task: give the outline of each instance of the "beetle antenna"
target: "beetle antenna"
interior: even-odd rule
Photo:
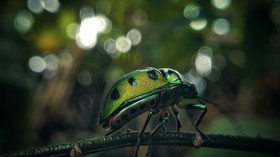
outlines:
[[[229,114],[225,114],[223,110],[219,109],[219,110],[229,121],[233,126],[237,134],[238,133],[242,135],[246,135],[245,134],[242,128],[238,122],[238,121],[233,115]],[[217,108],[219,107],[217,106],[221,106],[215,102],[212,101],[206,98],[199,96],[198,95],[196,99],[199,101],[203,101],[202,102],[211,104]]]

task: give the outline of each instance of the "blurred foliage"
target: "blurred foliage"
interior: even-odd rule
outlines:
[[[268,122],[276,118],[275,123],[279,123],[280,85],[279,81],[280,75],[280,3],[276,0],[252,0],[244,1],[220,0],[202,1],[156,0],[150,1],[132,0],[89,0],[85,1],[45,0],[29,0],[23,1],[11,0],[2,2],[0,13],[1,24],[0,29],[0,79],[1,103],[0,153],[14,150],[96,136],[104,136],[104,131],[97,125],[98,113],[104,95],[114,81],[124,74],[134,70],[151,66],[156,68],[167,67],[175,69],[182,73],[187,79],[195,84],[200,94],[219,103],[218,109],[211,107],[202,127],[206,130],[221,111],[225,114],[236,113],[240,115],[250,115]],[[124,149],[115,152],[123,156],[132,154],[131,150]],[[143,115],[134,124],[137,129],[142,127]],[[100,153],[100,156],[107,156],[115,151],[110,151],[106,153]],[[187,118],[188,112],[181,111],[183,119]],[[262,124],[261,128],[270,128]],[[274,137],[279,139],[279,135]]]

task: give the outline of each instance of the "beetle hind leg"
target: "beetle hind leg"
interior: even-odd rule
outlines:
[[[144,124],[142,129],[141,130],[138,135],[136,146],[136,148],[135,152],[134,157],[138,157],[138,152],[139,150],[141,137],[142,137],[147,126],[151,118],[156,112],[156,111],[155,109],[151,109],[149,112]]]

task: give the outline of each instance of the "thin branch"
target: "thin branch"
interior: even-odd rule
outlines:
[[[39,148],[28,149],[1,155],[1,156],[16,157],[24,157],[47,156],[70,156],[70,151],[77,145],[81,151],[83,155],[96,153],[102,151],[125,147],[135,146],[137,139],[138,132],[128,132],[126,133],[122,133],[116,134],[109,136],[83,140],[69,143],[53,145]],[[205,140],[201,147],[203,147],[229,149],[250,151],[266,153],[272,153],[274,154],[279,153],[280,147],[280,141],[275,141],[275,140],[259,138],[237,136],[225,135],[210,134],[206,134],[210,140]],[[159,132],[153,139],[152,144],[155,145],[185,146],[194,147],[193,142],[195,135],[194,133],[186,132]],[[141,145],[147,145],[149,138],[149,134],[150,133],[146,132],[141,139]]]

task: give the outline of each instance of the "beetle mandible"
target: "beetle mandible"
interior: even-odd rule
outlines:
[[[115,82],[109,91],[101,107],[99,115],[99,124],[104,128],[109,130],[108,135],[113,133],[122,127],[131,120],[144,112],[148,112],[148,115],[143,127],[139,133],[136,147],[135,157],[137,154],[140,143],[140,139],[144,132],[152,116],[157,113],[160,113],[160,122],[156,128],[149,135],[154,136],[161,128],[165,129],[164,125],[168,120],[168,112],[167,108],[170,107],[176,119],[177,125],[177,131],[180,131],[181,125],[179,117],[177,107],[180,107],[180,102],[184,99],[197,99],[200,103],[184,105],[184,108],[194,109],[203,111],[194,124],[196,130],[200,135],[204,135],[202,131],[198,128],[200,123],[207,111],[206,105],[202,103],[204,98],[198,96],[197,90],[193,84],[185,80],[183,76],[178,71],[167,68],[162,68],[158,69],[150,67],[145,69],[133,71],[125,75]]]

